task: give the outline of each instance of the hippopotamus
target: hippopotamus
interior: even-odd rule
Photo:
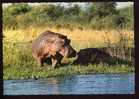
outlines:
[[[80,64],[82,65],[95,64],[93,63],[97,64],[101,62],[105,62],[109,59],[111,59],[111,58],[110,54],[106,52],[106,48],[85,48],[87,49],[82,49],[77,53],[78,55],[77,59],[74,61],[74,64]]]
[[[61,61],[63,57],[72,58],[70,57],[75,57],[76,55],[76,51],[72,48],[70,44],[71,40],[67,38],[68,37],[59,33],[57,33],[50,31],[46,31],[42,33],[32,42],[32,54],[33,56],[37,61],[39,65],[39,66],[43,66],[44,60],[48,58],[50,58],[52,63],[52,67],[55,68],[56,65],[61,64]]]

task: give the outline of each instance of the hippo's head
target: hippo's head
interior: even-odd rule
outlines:
[[[68,58],[74,57],[78,54],[77,53],[69,44],[68,49],[69,53],[68,54]]]
[[[60,54],[65,57],[72,58],[70,57],[75,57],[77,55],[75,50],[69,45],[65,46],[63,46],[60,51]]]
[[[60,51],[60,54],[65,57],[71,58],[76,56],[77,55],[76,51],[72,48],[70,44],[70,40],[66,38],[64,41],[65,41],[65,42],[63,46]]]

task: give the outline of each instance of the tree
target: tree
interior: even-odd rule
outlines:
[[[19,4],[14,4],[13,2],[13,4],[9,6],[6,8],[5,7],[5,12],[9,15],[17,15],[29,12],[31,9],[31,7],[27,4],[23,3]]]
[[[88,14],[91,14],[89,16],[93,17],[94,16],[104,17],[110,15],[116,14],[117,12],[116,7],[116,3],[114,2],[101,2],[97,3],[99,2],[95,2],[91,4],[88,9]]]
[[[133,5],[131,6],[120,9],[119,10],[119,15],[125,18],[126,22],[127,23],[123,23],[127,26],[125,27],[129,27],[130,29],[134,29],[134,12]]]
[[[68,7],[70,8],[65,9],[65,14],[69,16],[70,14],[70,16],[75,15],[79,15],[81,11],[81,9],[79,5],[76,4],[72,7]]]

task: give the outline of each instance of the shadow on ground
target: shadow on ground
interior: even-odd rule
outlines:
[[[50,56],[48,59],[47,57],[44,61],[44,66],[46,66],[51,67],[52,63]],[[74,64],[70,62],[63,62],[65,63],[61,62],[63,63],[57,65],[56,68],[61,67],[63,67]]]

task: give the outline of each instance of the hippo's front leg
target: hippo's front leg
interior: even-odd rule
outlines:
[[[57,64],[57,58],[53,56],[51,58],[52,62],[52,66],[54,69]]]
[[[56,57],[57,59],[57,64],[60,65],[61,65],[61,61],[63,57],[61,54],[57,53]]]

